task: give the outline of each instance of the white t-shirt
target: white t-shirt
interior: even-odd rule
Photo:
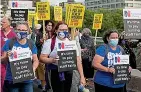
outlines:
[[[51,53],[51,40],[53,39],[48,39],[44,44],[42,49],[41,54],[48,54],[50,56],[48,57],[55,58],[56,58],[57,54],[57,43],[62,42],[62,40],[61,40],[56,37],[55,45],[53,50],[52,51]],[[76,50],[77,56],[80,56],[78,48],[78,46]],[[70,41],[67,37],[64,41]]]

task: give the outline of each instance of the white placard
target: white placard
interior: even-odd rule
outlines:
[[[31,50],[28,49],[30,48],[21,48],[21,50],[17,49],[19,50],[12,50],[11,52],[11,56],[9,58],[9,62],[15,61],[28,58],[32,58],[32,54]]]
[[[123,19],[141,19],[141,9],[123,9]]]
[[[57,43],[57,51],[63,51],[72,50],[76,50],[77,48],[76,41],[61,41]]]
[[[32,1],[9,1],[9,5],[11,9],[28,9],[32,8]]]
[[[127,64],[129,64],[129,55],[117,55],[115,58],[115,60],[114,65]]]

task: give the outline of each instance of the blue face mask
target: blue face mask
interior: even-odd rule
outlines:
[[[109,45],[115,47],[118,45],[118,39],[110,39]]]
[[[63,39],[68,37],[68,32],[66,31],[61,31],[63,32],[58,32],[57,36],[58,34],[58,38],[59,36],[62,40]]]
[[[21,32],[17,32],[17,37],[18,39],[22,39],[27,38],[28,34],[28,32],[20,31]]]

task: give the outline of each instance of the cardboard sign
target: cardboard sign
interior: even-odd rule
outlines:
[[[32,23],[34,18],[34,23],[35,25],[38,24],[38,19],[37,21],[36,13],[30,12],[28,12],[28,23],[30,27],[32,27]]]
[[[93,29],[101,29],[102,24],[103,14],[94,14]]]
[[[123,9],[123,15],[124,23],[125,37],[124,35],[125,39],[141,39],[141,25],[140,27],[141,23],[141,9]]]
[[[129,67],[129,55],[117,55],[119,56],[115,57],[114,67],[115,71],[114,78],[114,84],[119,84],[128,82],[130,80]]]
[[[59,72],[66,71],[70,71],[78,69],[77,68],[77,56],[76,49],[77,49],[76,45],[76,41],[67,41],[65,42],[59,42],[57,45],[57,53],[59,57],[58,64],[58,70]]]
[[[54,6],[54,17],[55,21],[62,21],[62,7],[58,6]]]
[[[28,9],[11,9],[11,13],[12,21],[12,25],[16,24],[17,22],[21,22],[19,23],[27,21],[28,17],[27,14],[28,16]]]
[[[38,20],[50,20],[50,7],[49,2],[37,2],[36,5],[37,9],[36,7],[37,11]]]
[[[66,17],[69,28],[70,27],[81,28],[83,23],[85,8],[85,6],[78,4],[69,4],[67,7],[67,19]]]
[[[126,19],[125,18],[124,23],[125,37],[124,35],[125,39],[141,39],[141,19]]]
[[[10,66],[12,74],[13,82],[13,83],[17,83],[25,81],[32,79],[34,79],[35,76],[33,72],[32,62],[31,55],[31,51],[28,49],[23,49],[19,50],[13,50],[11,56],[9,58]]]

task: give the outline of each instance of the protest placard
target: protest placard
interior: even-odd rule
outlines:
[[[141,9],[123,9],[123,13],[124,25],[125,34],[124,38],[127,39],[141,39],[141,25],[140,27],[141,23]]]
[[[13,83],[17,83],[25,81],[32,79],[34,79],[35,75],[34,74],[32,65],[31,52],[29,49],[30,48],[24,48],[26,49],[16,50],[12,50],[12,53],[10,57],[9,58],[10,65],[13,81]]]
[[[11,24],[13,25],[17,23],[17,22],[20,23],[18,22],[23,22],[27,21],[28,17],[27,14],[28,16],[28,9],[11,9],[11,14],[12,20]]]
[[[33,20],[34,18],[34,25],[38,24],[38,19],[37,21],[36,13],[35,13],[28,11],[28,23],[29,27],[32,27]]]
[[[19,1],[15,0],[17,1],[13,0],[9,0],[9,2],[8,3],[10,8],[13,9],[28,9],[33,8],[32,5],[33,5],[33,1],[21,1],[17,0]]]
[[[77,50],[76,41],[66,41],[64,42],[59,42],[57,45],[57,55],[59,56],[58,65],[58,70],[59,72],[66,71],[70,71],[78,69],[77,68],[77,55],[76,48]]]
[[[102,24],[103,14],[94,14],[93,29],[101,29]]]
[[[38,20],[50,20],[50,7],[49,2],[37,2],[36,4],[37,14]]]
[[[62,21],[62,7],[58,6],[54,6],[54,20],[57,21]]]
[[[83,23],[85,8],[85,6],[78,4],[69,4],[67,10],[67,22],[69,27],[74,28],[72,27],[77,28],[81,28]]]
[[[128,82],[130,78],[129,67],[129,55],[119,55],[115,57],[114,67],[115,71],[114,78],[114,83],[116,84],[127,83]]]

